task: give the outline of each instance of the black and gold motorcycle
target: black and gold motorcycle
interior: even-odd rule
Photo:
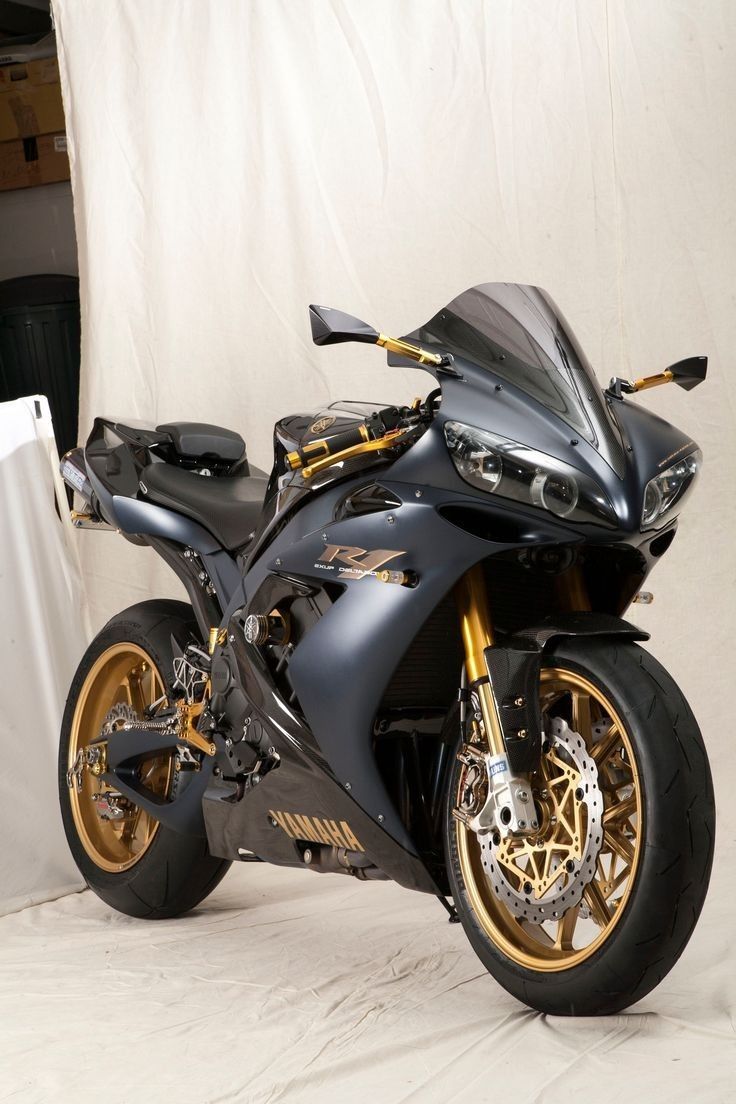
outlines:
[[[714,845],[714,803],[708,762],[697,723],[674,680],[640,644],[648,635],[621,618],[632,602],[649,600],[641,585],[675,538],[678,516],[696,480],[702,457],[695,442],[627,398],[642,389],[671,381],[688,390],[705,378],[706,357],[693,357],[635,383],[615,378],[603,392],[563,317],[540,288],[488,283],[464,292],[408,338],[394,340],[336,309],[310,307],[313,339],[319,346],[353,340],[383,346],[393,364],[422,366],[438,385],[410,407],[338,402],[319,412],[286,417],[275,426],[273,468],[269,476],[248,465],[244,440],[232,430],[182,421],[145,430],[98,418],[85,448],[66,454],[61,473],[83,502],[73,517],[78,526],[113,529],[160,554],[185,586],[190,602],[148,600],[115,616],[94,639],[74,678],[62,723],[59,779],[62,811],[70,848],[89,886],[112,907],[137,918],[173,917],[193,908],[217,885],[231,862],[263,861],[364,880],[387,879],[437,897],[495,979],[519,1000],[544,1012],[584,1015],[616,1012],[644,996],[669,972],[691,936],[706,894]]]

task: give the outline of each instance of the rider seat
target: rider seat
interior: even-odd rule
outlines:
[[[191,518],[210,532],[229,551],[240,548],[249,542],[256,528],[262,509],[268,482],[266,474],[251,467],[249,475],[204,476],[171,464],[156,462],[144,467],[140,476],[140,492],[148,500]]]

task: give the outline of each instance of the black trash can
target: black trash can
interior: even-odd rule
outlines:
[[[80,324],[79,282],[77,276],[49,274],[21,277],[0,282],[0,401],[12,400],[28,394],[41,393],[48,397],[54,424],[57,445],[61,454],[76,445],[79,400]]]

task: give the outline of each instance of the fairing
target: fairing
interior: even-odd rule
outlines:
[[[504,283],[488,283],[471,288],[455,298],[408,338],[424,346],[450,353],[492,373],[516,387],[565,422],[575,437],[582,438],[595,448],[620,478],[624,474],[624,454],[620,434],[589,363],[564,317],[546,292],[535,286]]]

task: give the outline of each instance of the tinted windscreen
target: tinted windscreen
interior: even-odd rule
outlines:
[[[595,446],[619,475],[623,475],[623,452],[618,432],[609,414],[593,371],[563,317],[547,294],[539,288],[526,285],[492,283],[477,286],[461,294],[410,337],[425,345],[436,345],[483,368],[515,385],[563,419],[575,432]]]

